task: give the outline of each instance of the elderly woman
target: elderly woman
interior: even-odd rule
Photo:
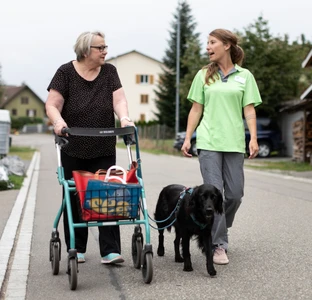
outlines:
[[[104,34],[100,32],[84,32],[78,38],[74,47],[76,59],[60,66],[49,85],[47,89],[49,93],[46,103],[46,113],[53,125],[55,134],[62,135],[61,130],[65,127],[75,127],[108,128],[115,127],[114,112],[118,116],[122,127],[133,125],[128,115],[128,104],[116,68],[112,65],[105,62],[108,47],[106,44]],[[116,164],[116,137],[85,137],[69,136],[70,142],[62,148],[61,158],[65,179],[71,179],[73,170],[83,170],[95,172],[99,169],[107,169],[111,166]],[[121,255],[120,235],[119,226],[104,226],[99,228],[99,244],[102,263],[120,263],[124,261]],[[75,243],[77,251],[78,262],[85,262],[85,255],[88,236],[88,228],[75,228]],[[74,224],[79,222],[79,215],[76,196],[71,192],[71,203]],[[63,212],[65,239],[68,252],[70,245],[70,239],[67,213]]]

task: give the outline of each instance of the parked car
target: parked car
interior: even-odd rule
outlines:
[[[269,157],[272,152],[278,152],[280,153],[283,149],[283,144],[281,130],[276,122],[269,118],[257,118],[257,136],[258,140],[259,150],[258,156],[262,158]],[[183,144],[185,138],[186,132],[179,132],[176,137],[173,147],[180,151]],[[191,143],[191,147],[189,152],[193,155],[197,155],[196,138],[196,131],[192,134]],[[249,148],[250,134],[246,123],[244,120],[245,130],[246,153],[249,154]]]
[[[179,151],[180,151],[185,139],[186,133],[185,131],[181,132],[178,132],[176,138],[174,142],[174,146],[173,147]],[[197,156],[196,139],[196,131],[195,131],[192,136],[191,139],[191,147],[189,151],[190,154],[195,155]]]

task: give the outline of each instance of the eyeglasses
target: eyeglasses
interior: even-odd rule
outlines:
[[[99,50],[99,52],[104,52],[102,51],[107,50],[108,46],[109,45],[104,45],[106,46],[90,46],[90,48],[95,48]]]

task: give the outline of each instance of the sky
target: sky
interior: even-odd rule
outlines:
[[[51,1],[37,0],[1,0],[0,5],[0,60],[2,81],[8,85],[16,85],[27,84],[44,102],[48,94],[46,89],[59,66],[75,58],[73,47],[78,36],[85,31],[99,30],[105,33],[107,46],[109,44],[107,59],[134,50],[138,51],[159,60],[163,58],[170,38],[169,33],[172,29],[173,15],[176,11],[179,0],[84,0],[55,0]],[[242,31],[261,16],[267,21],[272,35],[276,37],[288,34],[291,41],[298,39],[301,34],[305,34],[307,40],[312,41],[312,0],[281,1],[267,0],[223,0],[219,1],[197,0],[188,0],[192,14],[197,24],[196,32],[200,33],[200,38],[204,52],[209,32],[217,28]]]

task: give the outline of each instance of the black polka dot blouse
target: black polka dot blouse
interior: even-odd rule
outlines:
[[[61,66],[57,71],[47,89],[53,89],[58,91],[64,98],[64,105],[61,114],[63,118],[69,127],[100,128],[108,128],[115,127],[115,123],[113,105],[113,92],[122,87],[116,68],[112,65],[107,63],[102,66],[99,74],[95,80],[91,81],[87,81],[78,74],[72,61]],[[61,149],[68,155],[77,158],[86,159],[95,158],[105,156],[115,155],[116,149],[116,137],[88,137],[68,136],[69,143]]]

